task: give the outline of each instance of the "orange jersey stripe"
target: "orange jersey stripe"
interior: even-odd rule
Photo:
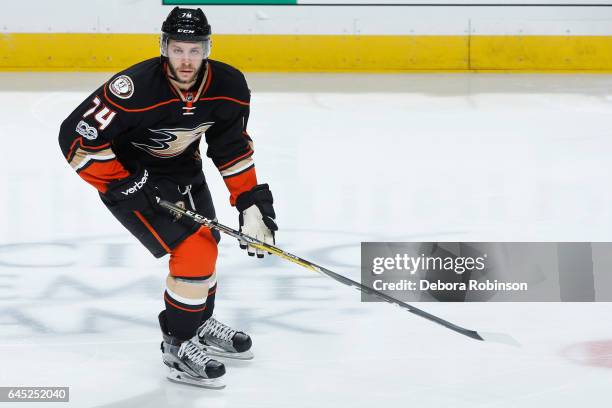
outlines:
[[[249,106],[250,104],[249,102],[241,101],[237,99],[225,96],[216,96],[218,97],[199,98],[198,101],[203,101],[222,100],[226,100],[240,104],[240,105]]]
[[[230,193],[230,205],[235,206],[236,198],[242,193],[250,190],[257,185],[257,179],[256,174],[255,167],[253,167],[246,171],[235,176],[230,176],[223,179]]]
[[[111,143],[106,143],[102,145],[98,146],[87,146],[83,144],[83,139],[82,137],[78,137],[72,143],[67,155],[66,154],[66,159],[69,160],[71,156],[78,144],[83,148],[87,150],[101,150],[109,147]]]
[[[213,76],[212,72],[212,68],[211,64],[207,64],[208,66],[208,77],[203,89],[197,100],[200,100],[203,95],[205,95],[205,94],[209,87],[212,81],[212,76]]]
[[[126,112],[141,112],[151,110],[156,108],[162,106],[175,102],[180,102],[180,99],[176,98],[161,102],[154,105],[142,108],[135,109],[131,109],[125,108],[117,104],[108,98],[107,93],[107,86],[105,83],[104,88],[104,96],[107,101],[114,106]]]
[[[254,153],[250,146],[248,152],[232,160],[231,161],[219,166],[218,169],[221,170],[225,169],[225,168],[229,167],[234,164],[240,160],[245,158],[253,154]]]
[[[79,176],[92,185],[99,191],[102,193],[106,193],[107,189],[107,184],[113,181],[128,177],[130,174],[117,159],[109,161],[103,162],[94,161],[82,170],[78,172]]]

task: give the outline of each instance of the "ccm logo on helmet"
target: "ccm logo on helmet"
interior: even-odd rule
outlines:
[[[195,30],[182,29],[178,29],[177,32],[180,33],[184,33],[191,34],[195,33]]]
[[[122,192],[123,195],[127,196],[131,194],[135,193],[142,188],[147,181],[148,177],[148,171],[146,170],[145,169],[142,179],[138,181],[136,181],[132,187]]]

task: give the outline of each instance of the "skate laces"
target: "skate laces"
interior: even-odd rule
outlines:
[[[185,355],[192,361],[198,365],[205,366],[208,361],[212,360],[201,348],[190,340],[183,342],[178,352],[178,357],[181,358]]]
[[[233,336],[237,333],[237,330],[233,329],[211,317],[201,327],[199,335],[202,337],[206,334],[213,336],[217,338],[228,342],[232,340]]]

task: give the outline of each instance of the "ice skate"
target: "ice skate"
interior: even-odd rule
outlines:
[[[198,339],[195,335],[192,339],[181,341],[169,334],[163,318],[160,313],[160,320],[163,336],[163,340],[161,344],[163,363],[169,367],[169,372],[166,377],[172,381],[194,385],[206,388],[217,389],[224,388],[225,384],[221,381],[221,377],[225,374],[225,366],[220,362],[211,358],[199,343]]]
[[[225,385],[220,378],[225,374],[225,368],[223,364],[211,358],[201,347],[196,340],[192,339],[183,342],[180,346],[170,343],[164,340],[161,345],[164,363],[170,368],[167,377],[171,381],[190,384],[206,388],[219,389],[224,388]]]
[[[243,332],[234,329],[218,321],[214,317],[210,317],[198,330],[197,335],[200,343],[207,352],[211,355],[233,359],[248,360],[254,358],[253,354],[250,350],[252,343],[250,336]]]

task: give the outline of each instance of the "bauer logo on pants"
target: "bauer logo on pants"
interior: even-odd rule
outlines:
[[[130,77],[125,75],[121,75],[112,81],[109,86],[111,93],[119,98],[124,99],[128,99],[133,95],[134,91],[134,86],[133,82]]]

